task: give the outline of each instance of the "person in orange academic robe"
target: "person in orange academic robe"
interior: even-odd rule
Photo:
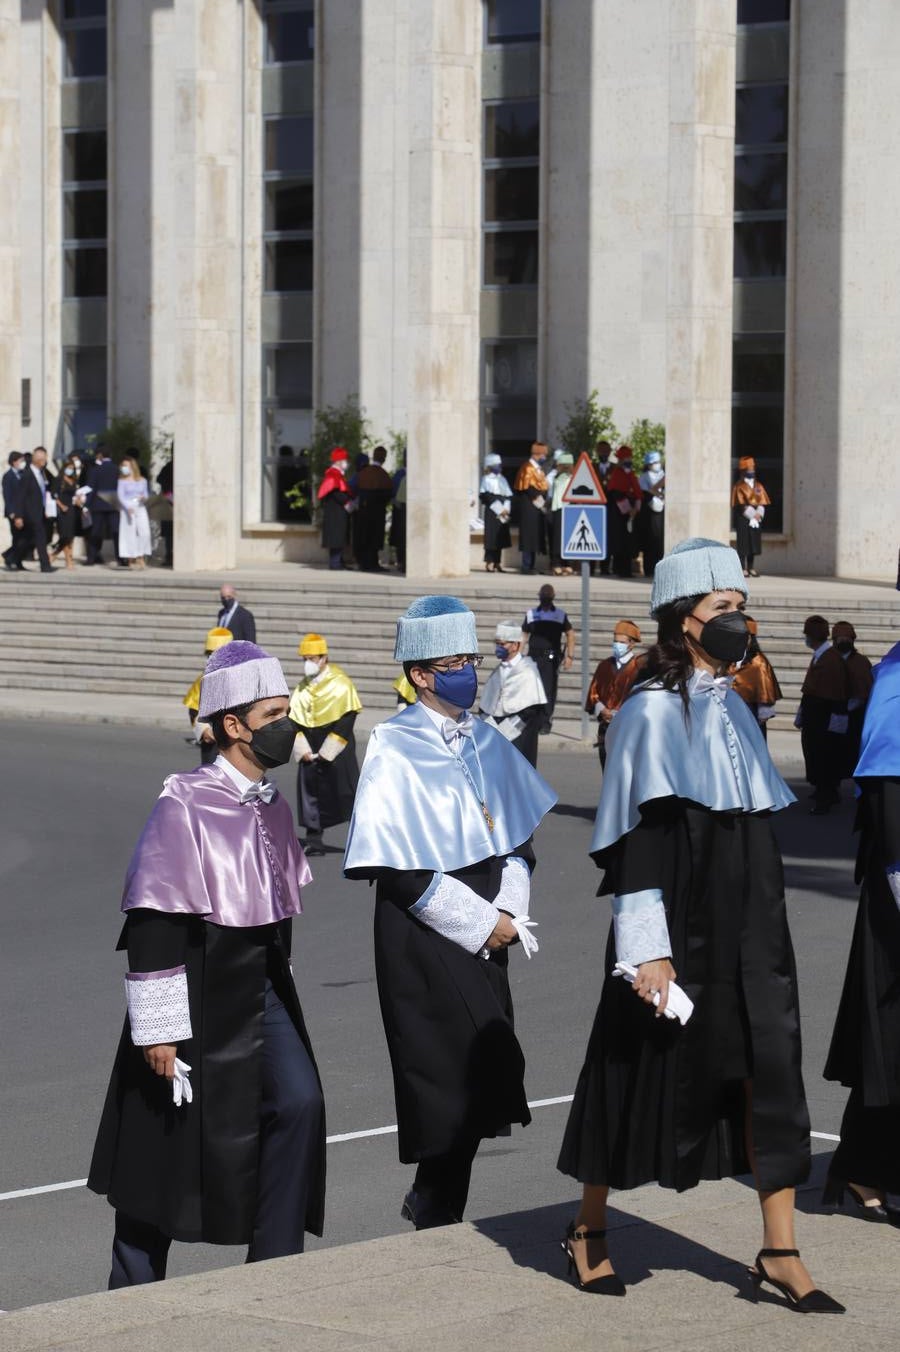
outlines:
[[[544,512],[549,486],[543,468],[548,452],[547,444],[536,442],[532,444],[530,459],[520,466],[515,479],[514,488],[519,504],[519,542],[522,558],[521,573],[534,574],[537,554],[546,552],[546,520]]]
[[[610,725],[645,665],[645,656],[636,654],[635,647],[641,640],[641,631],[633,621],[624,618],[615,624],[611,656],[600,661],[594,673],[585,703],[585,710],[598,719],[597,744],[601,766],[606,767],[606,738]]]
[[[760,576],[754,565],[762,547],[761,536],[766,507],[772,502],[764,487],[757,479],[755,460],[751,457],[741,457],[738,463],[740,477],[732,488],[731,504],[736,540],[735,548],[740,558],[745,576]]]
[[[733,689],[748,705],[758,722],[764,737],[767,741],[767,720],[775,714],[775,705],[783,696],[777,677],[770,663],[759,647],[757,622],[747,615],[746,622],[750,636],[746,658],[736,670],[733,679]]]

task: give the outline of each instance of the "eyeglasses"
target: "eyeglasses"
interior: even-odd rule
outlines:
[[[454,672],[462,670],[465,666],[470,665],[477,670],[482,666],[483,656],[476,654],[470,654],[449,659],[444,663],[428,663],[424,669],[441,672]]]

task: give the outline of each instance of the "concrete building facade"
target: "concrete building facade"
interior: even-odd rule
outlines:
[[[175,435],[175,567],[218,569],[280,559],[322,560],[316,529],[288,508],[283,492],[299,477],[316,410],[356,395],[377,432],[408,435],[408,572],[419,577],[462,574],[475,556],[470,529],[483,454],[498,449],[511,473],[535,436],[554,442],[567,407],[596,388],[623,430],[637,417],[665,423],[669,540],[694,532],[726,538],[735,458],[753,453],[772,496],[765,571],[893,577],[900,534],[900,254],[894,244],[900,181],[895,171],[900,115],[900,7],[888,0],[482,0],[0,0],[0,426],[5,450],[43,444],[59,453],[99,433],[112,413],[136,412]]]

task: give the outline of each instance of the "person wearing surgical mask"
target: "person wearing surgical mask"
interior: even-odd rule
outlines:
[[[245,607],[239,603],[238,596],[233,585],[229,583],[222,583],[220,589],[220,605],[216,622],[217,627],[228,629],[235,639],[252,642],[256,642],[256,627],[254,615]]]
[[[297,810],[299,825],[306,829],[305,850],[308,855],[324,855],[323,832],[350,819],[359,776],[353,725],[362,706],[355,685],[341,667],[329,661],[327,640],[318,633],[307,633],[300,642],[297,653],[303,659],[303,676],[291,696],[290,715],[297,726],[292,758],[297,765]]]
[[[617,621],[614,629],[611,655],[599,662],[592,679],[585,704],[586,712],[596,717],[598,722],[597,745],[601,768],[606,765],[606,736],[613,719],[629,694],[645,663],[645,657],[635,653],[635,646],[641,642],[641,630],[630,618]]]
[[[524,634],[519,621],[510,620],[499,623],[495,632],[495,654],[499,663],[488,680],[480,700],[479,713],[522,753],[532,766],[537,765],[539,732],[544,715],[547,697],[538,667],[532,658],[523,654]]]
[[[380,1006],[393,1073],[399,1157],[416,1169],[400,1213],[419,1230],[458,1223],[465,1213],[473,1162],[481,1139],[505,1133],[512,1123],[528,1124],[530,1116],[524,1084],[524,1054],[515,1034],[509,968],[536,955],[539,946],[530,914],[534,832],[557,796],[500,732],[470,712],[478,697],[478,639],[474,613],[455,596],[419,596],[398,620],[394,658],[418,694],[416,702],[375,728],[369,739],[347,840],[343,869],[348,878],[374,884],[374,956]]]
[[[252,642],[224,642],[211,653],[201,680],[198,718],[211,727],[218,754],[213,763],[169,775],[139,837],[126,874],[121,906],[125,921],[119,948],[127,951],[126,1012],[87,1182],[115,1208],[110,1289],[162,1281],[172,1240],[247,1246],[249,1262],[302,1253],[306,1232],[322,1234],[325,1184],[325,1125],[322,1089],[290,965],[292,919],[301,913],[301,892],[313,876],[296,837],[291,807],[265,772],[289,761],[296,729],[288,715],[289,690],[279,661]]]
[[[318,489],[317,498],[322,510],[322,545],[329,553],[329,570],[343,570],[346,566],[343,555],[350,538],[350,515],[356,506],[356,499],[347,478],[350,460],[349,452],[344,447],[335,447],[331,453],[329,466]]]
[[[594,1295],[623,1296],[627,1291],[606,1241],[609,1188],[629,1190],[652,1182],[683,1193],[703,1180],[753,1173],[761,1212],[762,1246],[748,1272],[754,1288],[772,1285],[793,1309],[806,1313],[841,1313],[845,1307],[817,1287],[800,1258],[795,1231],[795,1189],[807,1181],[811,1163],[810,1123],[802,1076],[799,1001],[779,848],[770,817],[794,801],[746,704],[730,689],[729,669],[746,654],[749,634],[743,611],[748,591],[737,552],[709,538],[686,539],[662,558],[654,573],[650,607],[658,632],[641,678],[613,721],[590,853],[603,876],[600,892],[612,894],[612,923],[601,982],[593,970],[589,982],[602,988],[557,1167],[583,1184],[582,1203],[563,1240],[574,1285]]]
[[[756,475],[756,465],[754,457],[746,456],[739,459],[738,464],[739,478],[733,486],[731,498],[732,516],[736,537],[736,551],[741,559],[744,576],[757,577],[756,561],[762,549],[762,530],[767,507],[772,503],[765,488]]]

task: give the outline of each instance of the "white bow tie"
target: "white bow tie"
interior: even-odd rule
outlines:
[[[449,745],[457,735],[471,737],[474,720],[472,714],[467,712],[458,721],[450,718],[445,719],[442,726],[442,732],[445,740]]]
[[[268,804],[272,802],[277,793],[277,789],[275,785],[264,779],[250,787],[242,793],[240,803],[245,804],[260,800]]]
[[[708,671],[700,670],[695,673],[692,684],[692,693],[700,693],[714,691],[722,695],[732,686],[733,677],[727,676],[713,676]]]

